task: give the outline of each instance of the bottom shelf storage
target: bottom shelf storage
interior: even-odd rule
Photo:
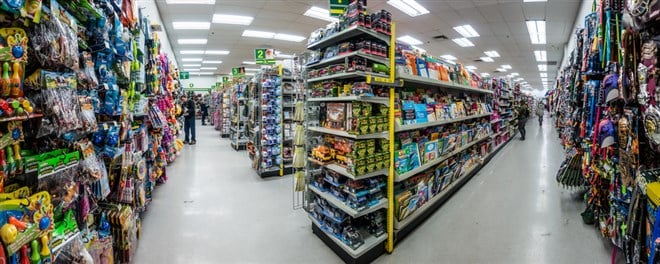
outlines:
[[[314,233],[343,260],[347,263],[355,264],[362,263],[370,263],[384,253],[385,253],[385,248],[384,243],[387,238],[387,234],[383,234],[377,237],[373,236],[369,236],[364,239],[364,244],[355,249],[350,247],[333,235],[323,230],[320,224],[314,217],[308,216],[312,221],[312,229]]]

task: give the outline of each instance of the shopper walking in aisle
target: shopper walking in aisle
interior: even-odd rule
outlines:
[[[519,131],[521,134],[521,140],[525,140],[526,131],[525,126],[530,112],[526,102],[523,102],[521,106],[520,106],[516,109],[516,113],[518,118],[518,127]]]
[[[206,120],[208,116],[208,108],[207,99],[206,97],[202,97],[200,101],[201,117],[202,125],[205,126],[206,124]]]
[[[193,145],[196,144],[195,127],[195,114],[196,112],[195,107],[195,103],[193,99],[188,100],[187,96],[183,94],[182,98],[184,110],[184,124],[185,138],[184,143]]]
[[[539,101],[537,104],[536,110],[536,114],[538,117],[539,122],[539,126],[542,126],[545,109],[544,105],[542,101]]]

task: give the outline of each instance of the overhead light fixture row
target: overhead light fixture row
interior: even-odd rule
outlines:
[[[250,25],[252,22],[254,18],[249,16],[232,15],[222,14],[214,14],[213,17],[212,22],[215,23],[223,24],[240,25]]]
[[[256,65],[256,62],[254,61],[243,61],[242,64],[249,65]]]
[[[200,4],[213,5],[215,4],[215,0],[166,0],[166,3],[169,4]]]
[[[501,65],[501,68],[508,69],[512,69],[512,66],[507,64],[508,65]]]
[[[405,35],[398,38],[396,39],[402,42],[406,43],[410,45],[415,45],[415,46],[424,44],[423,43],[423,42],[415,38],[408,35]]]
[[[200,64],[184,64],[181,66],[186,67],[199,67],[202,65]]]
[[[330,16],[330,14],[329,10],[314,6],[313,6],[307,10],[304,14],[306,16],[323,20],[330,22],[338,22],[339,20],[338,18]]]
[[[456,57],[452,55],[447,54],[445,55],[439,56],[442,58],[446,60],[449,60],[454,61],[458,59]]]
[[[182,58],[181,61],[186,62],[200,62],[203,60],[200,58]]]
[[[545,72],[541,72],[540,75],[540,77],[544,78],[548,77],[547,73]]]
[[[455,42],[455,43],[462,47],[470,47],[475,46],[471,41],[466,38],[456,38],[451,40]]]
[[[480,57],[481,60],[485,62],[494,62],[494,60],[490,57]]]
[[[538,68],[539,71],[543,71],[543,72],[547,71],[547,65],[545,64],[540,64],[539,63]]]
[[[546,62],[547,60],[547,52],[544,50],[535,50],[534,52],[535,58],[537,62]]]
[[[507,70],[508,69],[500,68],[495,69],[499,72],[506,72]]]
[[[220,64],[223,62],[221,61],[208,61],[204,60],[206,61],[202,61],[202,64]]]
[[[473,65],[472,65],[465,66],[466,69],[474,71],[475,70],[477,70],[477,67]]]
[[[178,44],[183,45],[203,45],[207,44],[208,39],[178,39],[177,42]]]
[[[546,24],[544,20],[527,20],[526,23],[532,44],[546,44]]]
[[[211,23],[207,22],[184,22],[178,21],[180,22],[172,22],[172,25],[175,30],[206,30],[210,29]]]
[[[244,30],[242,34],[243,37],[252,37],[257,38],[274,39],[294,42],[300,42],[306,39],[306,37],[294,35],[277,33],[264,31],[248,30]]]
[[[431,12],[414,0],[389,0],[387,3],[403,12],[412,17],[414,17],[430,13]]]
[[[480,36],[472,26],[468,24],[469,25],[465,25],[453,27],[453,29],[466,38],[478,37]]]
[[[484,52],[485,55],[489,57],[494,58],[500,57],[500,55],[497,51],[491,50],[492,51],[488,51]]]

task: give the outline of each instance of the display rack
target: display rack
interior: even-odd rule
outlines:
[[[216,130],[219,130],[222,138],[229,138],[231,134],[230,132],[231,124],[231,94],[227,91],[223,91],[220,96],[220,102],[218,106],[217,115],[217,120],[214,121]]]
[[[493,146],[498,146],[512,138],[513,134],[516,130],[516,124],[514,106],[515,108],[515,99],[510,79],[504,78],[492,78],[490,82],[491,87],[495,92],[493,101],[494,103],[494,114],[491,120],[493,131]]]
[[[233,148],[238,151],[242,150],[246,150],[248,140],[246,131],[247,131],[248,112],[247,103],[248,98],[246,97],[247,87],[247,83],[242,79],[237,79],[232,89],[230,115],[231,113],[231,119],[229,131],[232,149]]]

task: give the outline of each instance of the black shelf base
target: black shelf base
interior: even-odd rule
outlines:
[[[315,234],[342,259],[345,263],[350,264],[356,264],[371,263],[377,258],[385,253],[385,248],[384,244],[375,246],[371,249],[366,252],[358,258],[354,258],[349,254],[345,251],[330,238],[327,233],[326,233],[314,224],[312,222],[312,230],[314,234]]]
[[[260,177],[264,178],[269,177],[273,177],[280,176],[279,174],[279,170],[274,170],[270,171],[267,171],[259,173]],[[285,167],[283,170],[283,175],[286,175],[293,174],[293,168],[289,167]]]
[[[231,136],[228,134],[221,134],[221,138],[228,138]]]
[[[246,146],[247,145],[243,144],[236,145],[232,143],[231,145],[234,150],[239,151],[246,150]]]
[[[468,182],[475,175],[507,144],[515,137],[515,132],[514,135],[507,141],[503,143],[504,145],[483,161],[483,163],[474,169],[467,175],[465,175],[459,179],[454,184],[460,185],[452,189],[436,202],[434,204],[430,205],[431,207],[410,223],[403,228],[395,232],[395,244],[400,242],[404,239],[418,227],[422,224],[432,215],[448,200]]]

